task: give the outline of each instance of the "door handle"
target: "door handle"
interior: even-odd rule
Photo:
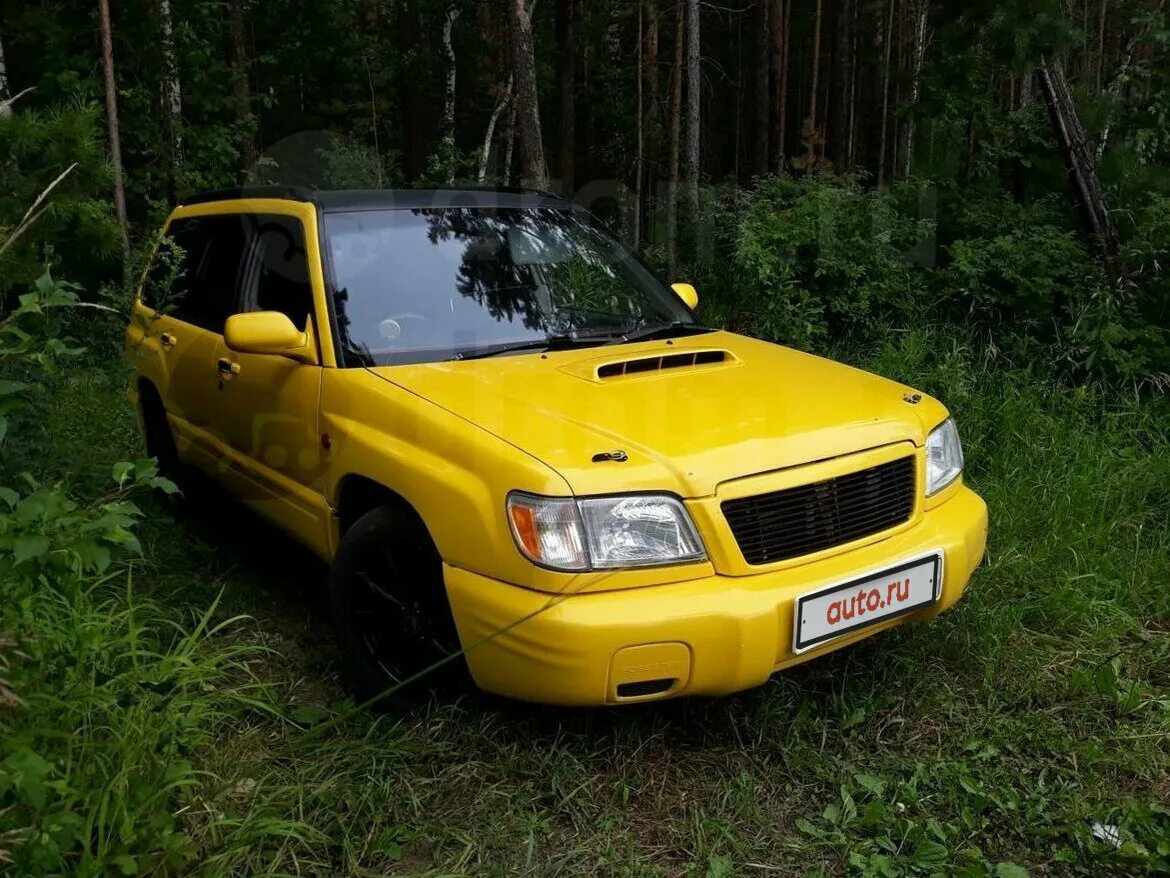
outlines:
[[[218,361],[218,370],[221,375],[237,375],[241,372],[239,363],[233,362],[226,358],[220,358]]]
[[[172,348],[177,344],[177,340],[175,336],[168,332],[163,332],[160,336],[160,342],[164,348]]]

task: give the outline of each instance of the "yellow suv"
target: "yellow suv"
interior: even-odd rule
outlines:
[[[901,623],[932,617],[957,602],[984,553],[988,517],[984,502],[962,483],[963,456],[954,422],[940,403],[903,385],[794,350],[699,325],[692,286],[666,287],[632,254],[566,201],[530,191],[309,191],[258,189],[194,197],[173,211],[163,232],[177,257],[154,260],[127,333],[137,373],[131,392],[150,451],[172,472],[193,465],[331,563],[331,607],[360,694],[369,697],[459,651],[476,685],[492,692],[547,703],[595,705],[731,692],[760,684],[777,672]]]

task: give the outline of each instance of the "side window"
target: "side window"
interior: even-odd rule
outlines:
[[[202,258],[207,243],[206,226],[202,221],[193,219],[180,219],[173,222],[159,243],[146,276],[142,292],[142,300],[145,305],[161,313],[178,316],[179,303],[185,301],[192,287],[194,268]]]
[[[249,238],[248,225],[240,214],[178,219],[167,233],[182,257],[174,274],[164,311],[178,319],[221,334],[226,318],[236,311],[240,273]]]
[[[300,221],[293,217],[273,215],[254,216],[255,228],[255,246],[243,292],[241,311],[277,311],[285,314],[299,330],[306,330],[313,306],[313,302],[304,232]]]

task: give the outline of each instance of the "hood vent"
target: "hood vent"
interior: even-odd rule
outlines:
[[[725,363],[733,359],[727,351],[719,350],[701,350],[698,351],[635,359],[605,364],[598,367],[597,375],[600,380],[623,376],[654,372],[670,369]]]

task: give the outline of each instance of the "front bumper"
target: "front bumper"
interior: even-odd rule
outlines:
[[[682,695],[721,695],[757,686],[777,671],[818,657],[904,622],[931,618],[957,603],[985,552],[988,517],[985,502],[965,486],[947,501],[920,517],[913,526],[876,543],[804,565],[748,577],[713,576],[676,584],[567,596],[541,594],[446,565],[444,570],[448,595],[471,673],[479,688],[511,697],[550,704],[593,705],[651,700]],[[798,655],[792,651],[793,614],[797,596],[939,549],[944,553],[944,580],[938,602],[921,611],[856,631]],[[640,682],[674,679],[668,689],[645,694]]]

